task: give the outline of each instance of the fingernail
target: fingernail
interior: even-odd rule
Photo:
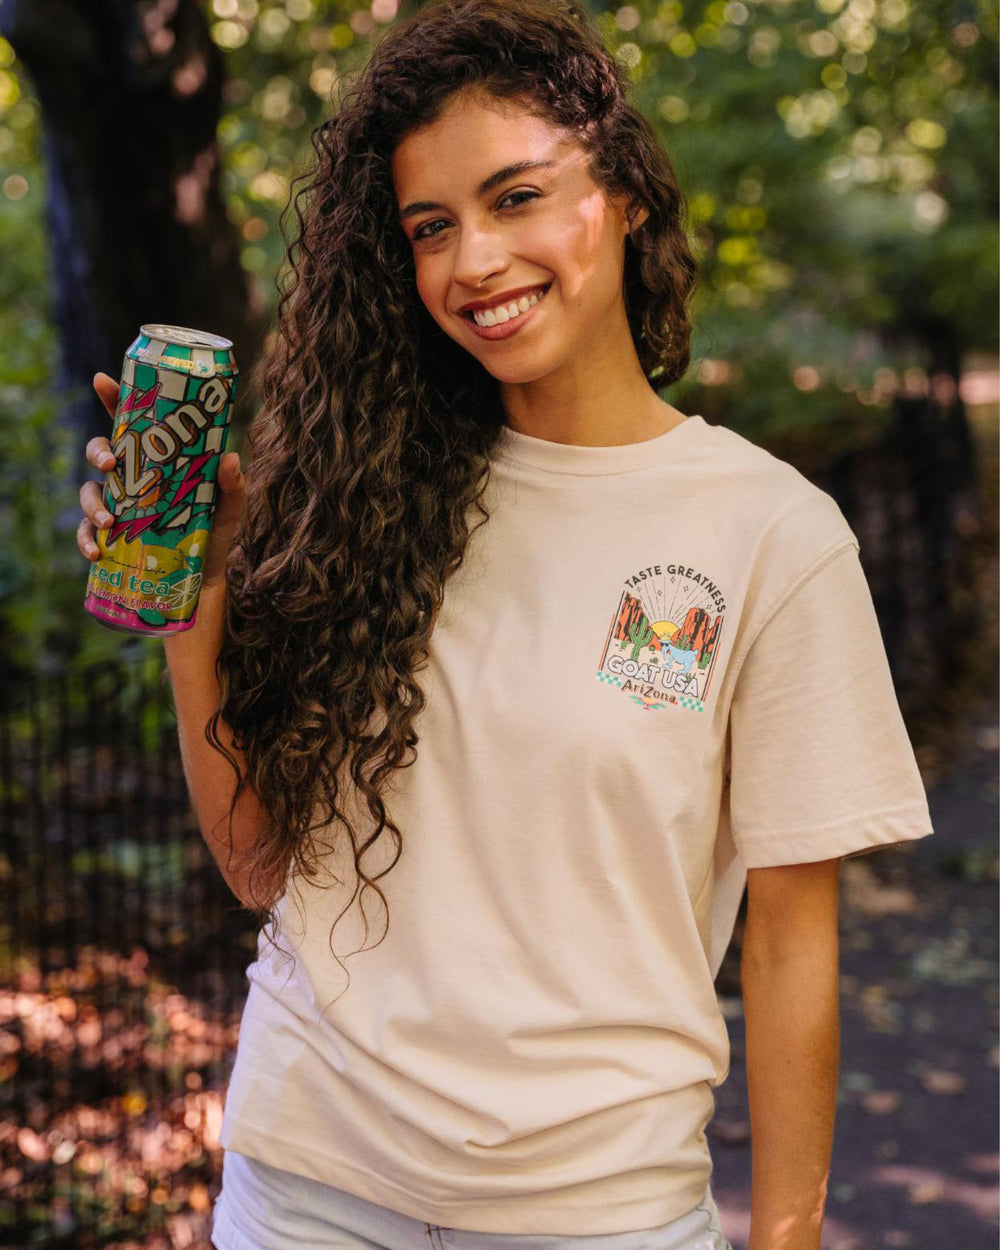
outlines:
[[[109,453],[103,453],[99,460],[99,467],[104,468],[109,468],[113,466],[115,462],[115,457]]]
[[[106,512],[98,512],[98,518],[102,527],[110,526],[113,522],[112,516]]]
[[[88,554],[91,556],[99,556],[99,548],[95,545],[91,543],[87,547]]]

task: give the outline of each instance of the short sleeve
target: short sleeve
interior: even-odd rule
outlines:
[[[736,679],[730,713],[730,818],[734,844],[747,868],[848,857],[933,833],[926,794],[897,699],[871,594],[854,544],[840,546],[787,595],[765,622],[750,645]]]

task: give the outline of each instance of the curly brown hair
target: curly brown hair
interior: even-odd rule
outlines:
[[[628,320],[643,374],[658,389],[677,381],[690,364],[690,330],[686,309],[698,272],[685,235],[686,206],[670,162],[649,123],[628,98],[628,80],[582,6],[563,0],[442,0],[389,27],[327,121],[311,135],[317,160],[289,201],[298,219],[298,237],[285,250],[291,278],[279,294],[277,331],[256,372],[262,406],[250,429],[246,508],[227,568],[227,636],[216,663],[221,702],[206,731],[238,773],[229,824],[240,793],[252,786],[267,817],[252,850],[251,893],[277,933],[278,905],[291,868],[312,881],[321,855],[349,837],[357,880],[333,928],[358,896],[366,939],[365,890],[373,889],[389,912],[379,880],[399,859],[403,839],[384,802],[390,775],[416,761],[414,721],[425,701],[416,675],[427,662],[429,641],[447,579],[461,564],[470,534],[489,519],[482,501],[504,416],[497,380],[438,327],[418,297],[411,245],[399,223],[391,169],[393,153],[406,134],[436,119],[456,90],[473,87],[518,104],[572,132],[587,153],[594,182],[649,214],[626,241],[623,283]],[[385,830],[395,842],[391,864],[370,876],[361,860]],[[375,823],[363,842],[344,802],[351,784]],[[242,770],[217,735],[220,718],[230,727],[247,766]]]

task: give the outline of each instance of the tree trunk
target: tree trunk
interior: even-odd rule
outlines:
[[[55,386],[62,399],[62,418],[80,437],[79,479],[94,476],[82,455],[85,439],[108,432],[108,418],[90,382],[98,369],[119,377],[124,353],[144,322],[184,325],[231,337],[242,376],[234,418],[236,427],[244,426],[252,407],[248,376],[264,340],[264,313],[240,265],[238,236],[226,213],[219,186],[219,150],[216,137],[225,67],[196,0],[5,0],[0,7],[0,29],[32,77],[42,109],[48,185],[47,210],[52,249],[54,316],[59,335],[60,355]]]

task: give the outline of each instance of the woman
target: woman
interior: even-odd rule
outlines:
[[[190,792],[202,830],[237,897],[269,913],[250,983],[221,1137],[228,1154],[212,1235],[219,1250],[336,1246],[724,1250],[705,1129],[730,1058],[713,983],[747,888],[743,976],[753,1148],[751,1250],[814,1250],[819,1246],[838,1078],[837,887],[840,858],[931,833],[924,791],[897,705],[855,537],[832,498],[742,436],[680,412],[658,396],[689,367],[688,304],[696,272],[683,229],[683,202],[670,163],[581,7],[549,0],[446,0],[389,29],[336,115],[316,131],[317,168],[295,200],[301,235],[265,369],[245,488],[236,456],[226,456],[197,626],[165,641]],[[80,547],[92,556],[94,525],[106,524],[95,482],[84,490]],[[114,458],[100,438],[87,453],[105,471]],[[112,412],[118,388],[98,374],[97,388]]]

